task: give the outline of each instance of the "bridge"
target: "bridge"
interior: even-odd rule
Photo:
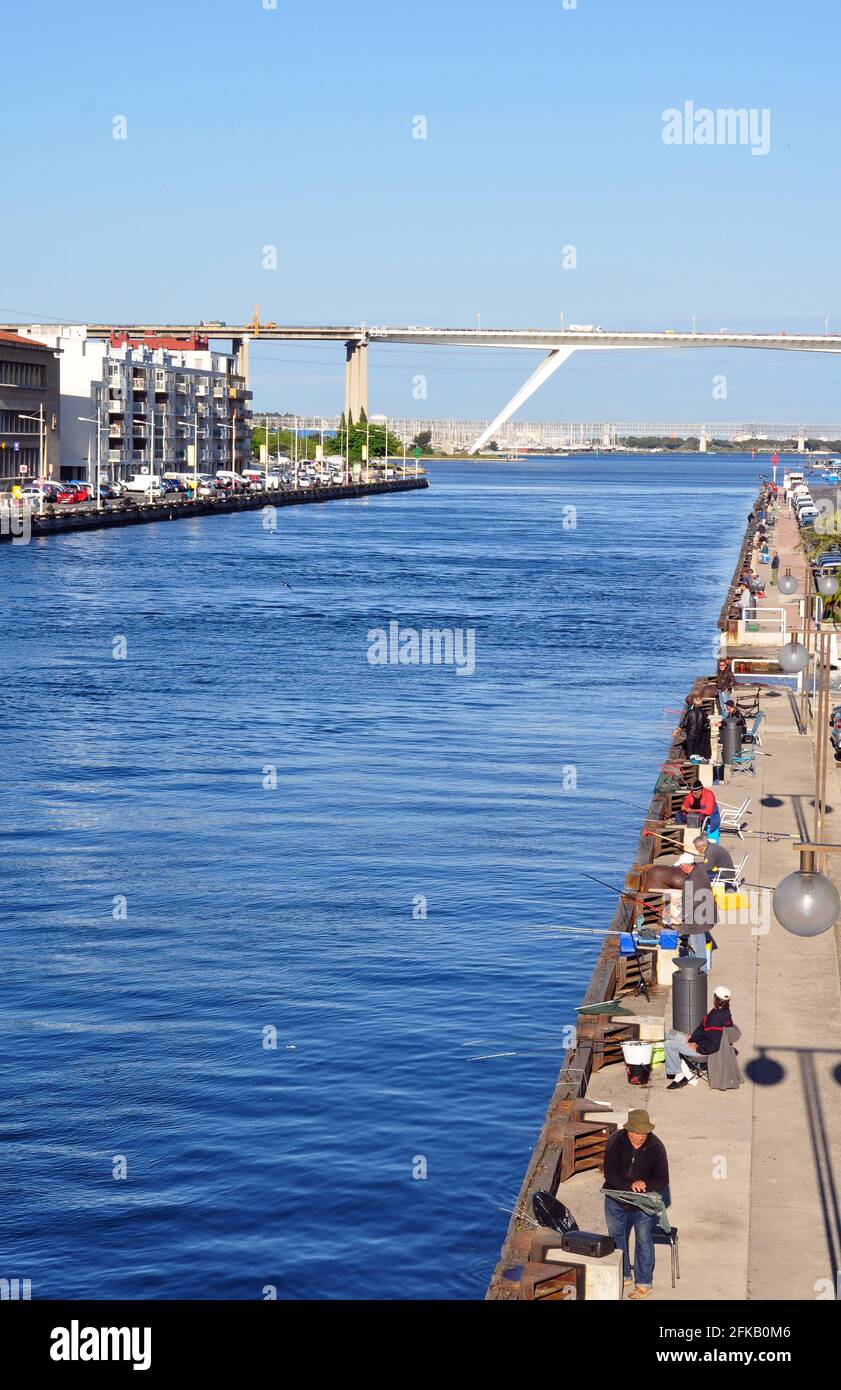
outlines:
[[[809,439],[825,445],[841,440],[841,423],[686,422],[510,421],[497,431],[495,438],[499,449],[504,451],[607,450],[620,448],[628,438],[698,439],[702,451],[713,441],[739,442],[763,441],[773,445],[792,440],[801,452]],[[431,434],[431,447],[444,453],[465,452],[487,430],[489,422],[484,420],[401,418],[385,417],[375,413],[370,417],[373,423],[387,422],[390,432],[409,446],[422,431]],[[341,424],[339,415],[296,415],[274,411],[256,411],[252,418],[255,426],[274,430],[335,433]]]
[[[510,329],[406,327],[359,325],[286,325],[260,321],[257,311],[251,321],[232,325],[218,320],[176,324],[87,324],[88,335],[107,339],[119,332],[131,337],[201,338],[230,340],[237,355],[239,374],[248,377],[248,350],[250,341],[342,342],[346,347],[345,415],[357,420],[362,410],[368,411],[368,347],[373,344],[405,345],[415,347],[460,347],[534,351],[546,354],[524,384],[470,444],[472,453],[484,446],[514,414],[574,353],[583,351],[737,349],[841,353],[841,336],[830,334],[659,332],[635,331],[606,331],[592,326],[562,329]],[[20,331],[21,323],[0,324],[0,331]]]

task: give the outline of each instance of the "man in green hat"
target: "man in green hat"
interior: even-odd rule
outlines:
[[[654,1134],[654,1127],[646,1110],[631,1109],[626,1124],[608,1139],[605,1150],[604,1167],[605,1215],[609,1233],[623,1254],[624,1286],[636,1285],[628,1296],[632,1301],[651,1296],[655,1258],[653,1231],[663,1209],[663,1195],[669,1184],[668,1160],[664,1145]],[[635,1243],[632,1280],[629,1244],[631,1229],[635,1231]],[[623,1192],[630,1194],[627,1200],[622,1197]]]

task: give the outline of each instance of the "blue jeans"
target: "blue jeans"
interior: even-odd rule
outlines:
[[[667,1076],[671,1077],[676,1076],[680,1069],[682,1056],[695,1061],[703,1060],[703,1054],[699,1054],[696,1050],[690,1047],[687,1035],[672,1029],[665,1039],[665,1068]]]
[[[626,1279],[631,1276],[631,1264],[629,1254],[629,1242],[631,1229],[635,1230],[634,1277],[636,1285],[652,1286],[655,1254],[652,1236],[658,1217],[651,1216],[636,1207],[627,1206],[606,1195],[604,1199],[606,1223],[609,1233],[616,1245],[623,1253],[623,1274]]]
[[[688,935],[688,940],[690,955],[701,959],[703,963],[701,967],[701,973],[709,973],[710,967],[710,954],[706,948],[706,933]]]

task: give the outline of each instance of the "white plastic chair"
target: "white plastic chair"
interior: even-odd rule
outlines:
[[[744,818],[747,813],[751,803],[751,798],[746,798],[738,808],[729,807],[719,803],[719,809],[721,818],[720,829],[736,831],[740,839],[744,843],[744,836],[742,832]]]

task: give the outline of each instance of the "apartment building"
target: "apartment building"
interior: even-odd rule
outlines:
[[[237,374],[234,355],[210,350],[206,340],[133,340],[118,334],[109,340],[89,338],[84,326],[53,327],[33,325],[28,334],[61,350],[62,478],[93,477],[97,463],[97,424],[101,475],[121,482],[138,472],[193,471],[213,473],[222,468],[240,471],[250,460],[250,393],[245,378]]]
[[[0,332],[0,490],[8,491],[13,484],[38,476],[40,468],[58,478],[60,440],[59,361],[52,349],[22,334]]]

